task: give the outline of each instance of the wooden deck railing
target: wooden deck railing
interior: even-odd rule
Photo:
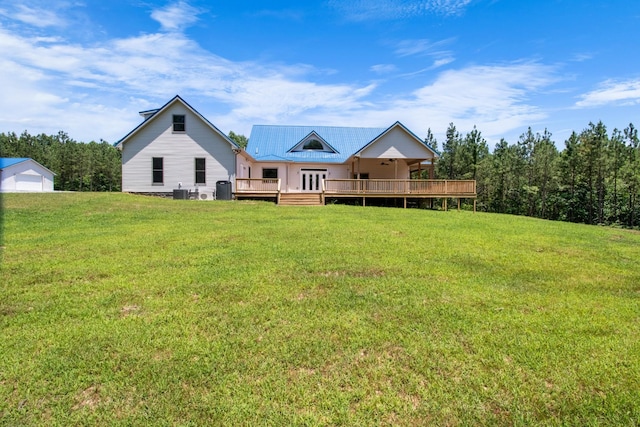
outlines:
[[[443,197],[447,196],[454,197],[476,197],[476,180],[392,180],[370,179],[328,179],[323,182],[323,189],[325,194],[330,195],[354,195],[358,196],[375,195],[407,195]]]
[[[236,193],[263,193],[276,194],[280,193],[281,187],[281,179],[258,179],[236,178]]]
[[[476,197],[476,180],[396,180],[374,179],[324,179],[322,189],[324,194],[331,196],[400,196],[409,197],[413,196],[420,197]],[[263,194],[279,195],[281,191],[281,179],[257,179],[237,178],[235,192],[240,195]]]

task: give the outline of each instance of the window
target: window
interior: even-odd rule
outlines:
[[[157,157],[152,158],[152,184],[163,184],[163,158]]]
[[[206,182],[206,159],[204,158],[195,158],[195,184],[205,184]]]
[[[276,168],[263,168],[262,174],[262,178],[265,179],[277,179],[278,177],[278,169]]]
[[[185,115],[173,115],[173,131],[176,132],[183,132],[186,130],[185,123]]]
[[[324,147],[322,143],[317,139],[310,139],[310,140],[306,142],[303,146],[303,150],[324,150]]]

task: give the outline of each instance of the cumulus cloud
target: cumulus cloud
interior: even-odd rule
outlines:
[[[605,105],[635,105],[640,104],[640,80],[636,79],[637,80],[617,81],[609,80],[604,82],[596,89],[581,96],[581,100],[574,105],[579,108],[593,107]]]
[[[498,135],[546,115],[529,102],[529,96],[553,82],[554,69],[537,63],[515,63],[492,66],[473,66],[423,75],[430,80],[417,89],[385,91],[385,82],[351,82],[317,83],[312,79],[325,72],[309,65],[232,61],[206,50],[181,32],[175,4],[152,13],[162,26],[161,32],[85,44],[66,41],[62,36],[34,37],[0,27],[0,50],[6,54],[0,59],[0,81],[5,82],[0,104],[0,129],[52,133],[62,129],[79,140],[104,139],[114,142],[138,124],[137,111],[159,107],[176,94],[182,95],[219,128],[247,134],[254,123],[325,124],[352,126],[385,126],[399,120],[421,135],[453,121],[462,130],[478,125],[485,136]],[[424,42],[420,51],[403,51],[410,55],[439,52],[445,43]],[[376,64],[370,70],[381,74],[397,71],[393,64]],[[452,58],[434,56],[432,69],[451,62]],[[185,21],[194,23],[198,13],[192,10]],[[411,82],[421,81],[417,75]]]
[[[123,108],[128,108],[130,117],[127,126],[118,129],[113,122],[106,126],[108,133],[97,136],[110,140],[116,139],[135,125],[136,115],[132,114],[140,105],[117,105],[118,100],[134,97],[157,101],[158,106],[176,94],[188,95],[193,94],[226,107],[228,113],[222,116],[224,124],[286,121],[309,110],[338,109],[348,110],[350,105],[356,105],[373,90],[374,85],[332,84],[319,84],[306,81],[305,77],[317,70],[305,65],[294,66],[266,65],[253,62],[232,62],[205,50],[181,33],[159,33],[106,41],[102,44],[87,46],[68,43],[60,39],[21,36],[0,27],[0,50],[8,53],[3,61],[2,81],[13,81],[11,96],[4,96],[0,106],[3,112],[21,111],[22,118],[3,113],[0,123],[12,129],[24,122],[24,128],[41,129],[54,125],[56,120],[47,118],[59,112],[60,127],[75,134],[92,133],[94,139],[99,128],[90,124],[86,113],[99,104],[104,112],[106,100],[113,103],[112,112],[119,117]],[[75,104],[88,106],[71,115],[67,112]],[[93,123],[103,121],[99,116],[93,116]]]
[[[475,126],[482,130],[484,137],[490,142],[496,142],[508,132],[525,127],[548,117],[548,113],[533,104],[530,97],[556,82],[556,68],[542,64],[517,62],[498,65],[474,66],[443,72],[437,75],[433,81],[407,94],[401,93],[382,102],[367,103],[365,98],[360,98],[338,109],[309,110],[304,112],[305,123],[312,123],[348,126],[385,126],[399,120],[419,135],[426,135],[427,129],[431,129],[439,139],[443,138],[448,124],[453,121],[461,132],[469,131]]]
[[[441,72],[433,82],[414,91],[410,96],[395,100],[390,108],[408,126],[419,134],[426,133],[427,128],[434,130],[436,126],[445,126],[452,121],[462,130],[471,130],[474,125],[478,126],[489,139],[493,138],[497,139],[506,132],[527,125],[546,117],[547,113],[530,103],[530,96],[555,82],[555,68],[537,63],[512,63],[498,65],[476,66]]]

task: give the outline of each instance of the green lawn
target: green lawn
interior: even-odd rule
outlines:
[[[206,202],[166,200],[122,194],[66,194],[3,195],[4,225],[0,293],[0,425],[633,425],[640,424],[640,234],[630,231],[491,214],[342,206],[287,207],[261,202]]]

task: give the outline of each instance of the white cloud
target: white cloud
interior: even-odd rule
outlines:
[[[12,93],[7,92],[0,104],[0,129],[30,128],[40,131],[53,126],[51,133],[62,128],[75,138],[88,140],[99,138],[115,141],[136,125],[138,105],[123,104],[123,99],[137,97],[156,101],[158,107],[177,93],[189,98],[189,94],[217,104],[229,113],[219,116],[236,129],[239,121],[242,125],[260,122],[276,122],[296,118],[308,110],[350,109],[375,88],[371,85],[333,84],[315,84],[304,79],[316,69],[305,65],[283,66],[254,63],[232,62],[207,51],[180,33],[161,33],[108,41],[101,45],[86,46],[67,43],[63,40],[24,37],[0,28],[0,50],[7,53],[0,82],[11,82]],[[120,118],[101,127],[106,118],[88,113],[109,111]],[[122,120],[123,109],[127,109],[130,119]],[[21,117],[3,113],[16,111]]]
[[[640,80],[619,81],[608,80],[601,84],[599,88],[581,96],[581,100],[574,105],[579,108],[602,106],[603,105],[635,105],[640,104]]]
[[[455,41],[454,37],[434,42],[427,39],[416,39],[402,40],[397,44],[395,52],[398,56],[403,57],[407,56],[420,55],[422,54],[432,56],[449,56],[452,54],[449,50],[443,49],[443,47],[449,45]]]
[[[388,74],[397,71],[397,67],[393,64],[377,64],[370,67],[370,70],[375,73],[380,74]]]
[[[354,21],[377,20],[390,20],[416,17],[431,14],[454,15],[462,13],[472,0],[354,0],[350,1],[338,0],[329,0],[328,4],[339,11],[344,14],[346,18]]]
[[[52,27],[63,27],[67,25],[66,20],[62,18],[49,8],[42,8],[30,7],[23,4],[13,5],[13,10],[0,9],[0,15],[16,20],[29,25],[41,28]]]
[[[203,12],[184,1],[179,1],[179,2],[171,4],[163,8],[152,11],[151,16],[152,18],[161,24],[163,30],[168,31],[180,31],[198,21],[198,15]]]
[[[435,82],[414,92],[415,104],[428,106],[455,119],[470,119],[487,122],[516,117],[520,117],[528,119],[540,115],[541,112],[538,108],[525,104],[531,93],[545,87],[553,82],[551,67],[534,63],[517,63],[513,64],[492,66],[474,66],[464,69],[447,71],[441,74]]]
[[[574,55],[571,59],[572,61],[577,62],[582,62],[590,60],[594,58],[594,55],[590,53],[579,53]]]
[[[6,54],[0,59],[0,77],[4,90],[0,103],[0,130],[54,133],[62,129],[75,139],[87,141],[101,139],[115,142],[139,123],[138,111],[161,106],[176,94],[180,94],[224,132],[231,130],[248,135],[251,125],[256,123],[323,124],[354,126],[388,126],[398,119],[422,136],[428,128],[444,133],[447,123],[454,121],[460,130],[469,130],[476,124],[488,139],[545,117],[545,113],[529,103],[529,96],[553,82],[553,68],[535,63],[517,63],[494,66],[475,66],[428,75],[430,82],[411,92],[382,93],[386,84],[343,82],[320,84],[310,80],[320,71],[309,65],[286,65],[231,61],[207,51],[179,31],[147,34],[86,45],[70,43],[59,37],[29,37],[0,27],[0,50]],[[180,28],[176,16],[168,12],[169,8],[162,9],[159,19],[165,30]],[[376,64],[370,70],[380,73],[394,72],[395,68],[392,64]],[[451,62],[453,57],[434,57],[432,69]]]
[[[443,58],[435,60],[431,68],[434,69],[439,68],[452,62],[455,60],[453,57],[446,57],[444,58]]]
[[[420,70],[403,74],[403,77],[416,75],[439,68],[455,61],[454,55],[452,51],[444,49],[444,47],[454,42],[455,39],[450,38],[434,42],[426,39],[408,40],[403,40],[396,45],[395,52],[399,57],[414,56],[425,56],[433,58],[433,62],[431,66],[424,68]]]
[[[441,139],[448,123],[453,122],[460,131],[470,131],[476,124],[488,140],[497,140],[508,132],[531,124],[547,117],[547,112],[529,103],[531,95],[555,82],[554,68],[536,63],[514,63],[491,66],[475,66],[440,73],[433,82],[416,90],[409,96],[399,97],[376,111],[364,112],[359,116],[362,121],[388,123],[399,120],[420,135],[426,134],[427,129],[431,128]]]

